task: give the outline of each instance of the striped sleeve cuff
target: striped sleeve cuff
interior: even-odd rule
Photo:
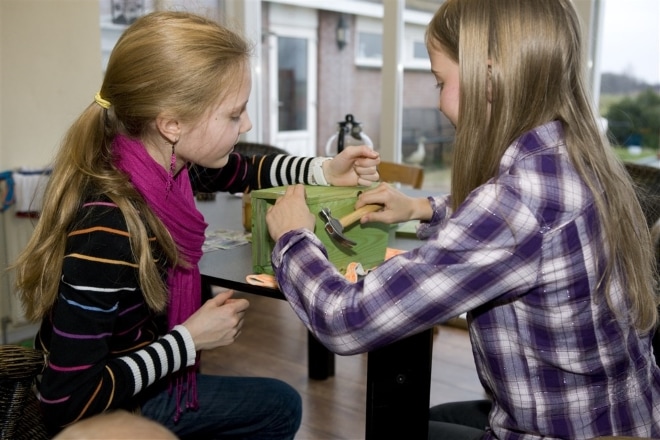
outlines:
[[[329,157],[316,157],[312,159],[308,178],[311,185],[324,186],[330,186],[325,177],[324,172],[322,167],[324,162],[333,158]]]
[[[143,349],[134,352],[117,359],[124,362],[130,370],[134,383],[133,396],[151,384],[169,374],[195,364],[196,360],[195,344],[187,328],[182,325],[177,325],[166,335]]]
[[[267,178],[270,182],[270,186],[276,186],[289,185],[299,183],[309,183],[312,177],[311,170],[311,165],[313,158],[302,157],[287,155],[277,155],[273,157],[267,156],[263,158],[265,166],[268,170]],[[264,185],[265,181],[263,177],[260,181],[259,187],[266,187],[269,185]]]
[[[174,332],[178,332],[182,338],[184,343],[184,347],[186,351],[186,366],[191,366],[195,364],[196,358],[195,345],[191,335],[186,327],[182,325],[175,325],[172,330]]]

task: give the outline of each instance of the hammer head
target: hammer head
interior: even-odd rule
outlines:
[[[347,247],[352,247],[357,244],[343,235],[343,227],[339,220],[333,217],[332,217],[330,209],[326,208],[322,208],[320,212],[321,217],[326,221],[325,228],[326,232],[330,235],[331,238],[335,240],[340,244]]]

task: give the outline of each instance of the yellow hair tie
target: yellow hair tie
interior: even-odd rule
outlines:
[[[101,97],[100,92],[97,92],[94,99],[95,99],[95,102],[100,106],[105,109],[109,109],[111,105],[111,103]]]

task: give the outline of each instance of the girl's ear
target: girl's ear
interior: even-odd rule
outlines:
[[[164,115],[159,115],[156,119],[156,126],[161,136],[163,136],[170,144],[177,142],[180,137],[181,128],[178,120],[172,117]]]

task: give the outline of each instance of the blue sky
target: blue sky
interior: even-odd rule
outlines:
[[[601,72],[616,73],[625,73],[652,84],[660,84],[660,0],[604,0],[603,35],[601,50]]]

